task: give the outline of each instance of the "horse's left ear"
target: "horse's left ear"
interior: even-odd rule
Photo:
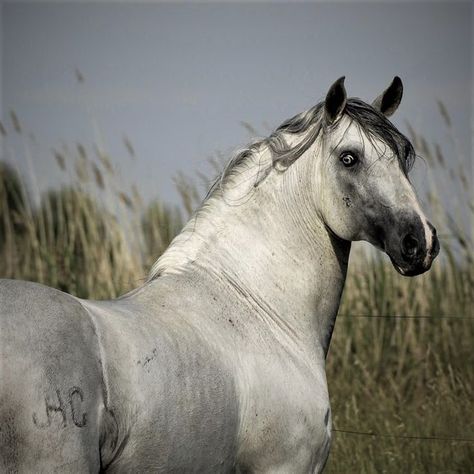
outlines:
[[[325,99],[325,103],[324,107],[326,120],[329,125],[333,123],[342,116],[346,103],[346,97],[347,99],[346,91],[344,85],[345,76],[343,76],[333,83],[328,92]]]
[[[397,109],[401,101],[403,93],[403,85],[399,76],[395,76],[392,82],[388,88],[381,94],[376,98],[372,104],[373,107],[378,110],[387,117],[391,116]]]

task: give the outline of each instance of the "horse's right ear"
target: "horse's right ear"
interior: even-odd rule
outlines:
[[[326,124],[332,124],[341,117],[345,108],[346,102],[347,97],[346,92],[344,85],[345,76],[343,76],[333,83],[326,96],[324,108],[325,112]]]
[[[399,76],[395,76],[392,82],[389,87],[376,98],[372,104],[372,106],[383,114],[387,117],[391,116],[395,112],[399,105],[401,101],[403,93],[403,85]]]

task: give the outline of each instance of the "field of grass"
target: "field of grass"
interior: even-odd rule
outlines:
[[[327,371],[334,421],[333,445],[326,473],[474,473],[474,389],[473,240],[465,221],[472,218],[473,204],[465,171],[458,165],[447,165],[439,147],[430,145],[411,130],[412,140],[425,159],[427,172],[447,177],[462,211],[455,219],[448,216],[433,183],[426,197],[429,213],[440,232],[442,252],[429,273],[412,279],[400,277],[384,257],[358,248],[353,253],[348,277],[328,359]],[[145,206],[135,186],[126,191],[117,184],[114,163],[104,151],[77,145],[72,152],[54,151],[51,157],[75,184],[45,192],[38,204],[31,198],[32,190],[12,166],[0,162],[0,277],[26,279],[40,282],[82,297],[95,298],[115,297],[139,285],[151,266],[183,224],[185,217],[197,204],[200,194],[195,184],[183,175],[176,177],[176,185],[183,200],[183,211],[158,200]],[[21,137],[23,132],[17,117],[12,113],[10,127],[0,127],[4,141],[11,132]],[[127,140],[125,145],[132,154],[134,149]],[[113,203],[113,209],[103,207],[104,202]]]

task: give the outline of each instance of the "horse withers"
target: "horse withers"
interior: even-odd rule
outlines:
[[[82,300],[39,284],[3,280],[0,286],[1,344],[0,464],[2,472],[167,472],[320,473],[328,456],[331,437],[331,416],[325,371],[325,361],[346,275],[351,241],[365,240],[386,252],[401,275],[418,275],[429,269],[440,248],[435,231],[423,213],[407,175],[415,157],[412,145],[387,118],[398,108],[403,91],[399,77],[370,105],[357,98],[347,98],[342,77],[331,86],[324,101],[283,123],[273,134],[241,151],[228,164],[199,209],[154,266],[145,285],[111,302]]]

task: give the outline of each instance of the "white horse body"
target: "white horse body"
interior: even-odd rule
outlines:
[[[36,472],[99,472],[198,472],[305,473],[322,471],[330,449],[331,419],[325,371],[325,360],[346,274],[351,240],[366,239],[388,251],[400,272],[412,275],[427,270],[436,254],[436,238],[417,203],[414,191],[395,160],[379,161],[381,141],[369,140],[347,116],[331,117],[338,110],[326,105],[326,115],[336,123],[329,139],[319,138],[283,172],[273,171],[272,152],[264,143],[229,175],[221,190],[213,194],[157,263],[147,284],[120,299],[101,302],[80,300],[39,285],[7,282],[0,287],[0,298],[10,303],[0,313],[11,319],[2,338],[2,354],[7,353],[12,366],[23,366],[21,378],[7,367],[8,406],[0,415],[11,420],[3,439],[16,439],[0,455],[5,465],[24,473],[35,466]],[[393,212],[415,216],[396,239],[386,234],[385,227],[374,237],[350,210],[372,195],[383,197],[384,208],[391,207],[390,215],[383,218],[391,222]],[[364,149],[366,166],[380,182],[369,189],[366,180],[355,194],[340,170],[328,170],[327,160],[347,142]],[[17,321],[29,326],[30,301],[37,301],[36,326],[20,341]],[[322,191],[335,176],[340,180],[340,188],[329,193]],[[281,134],[287,143],[298,143],[300,136]],[[394,240],[403,250],[390,250]],[[29,346],[39,349],[40,357],[30,351]]]
[[[308,245],[308,230],[285,225],[291,217],[282,210],[295,208],[288,194],[275,192],[281,199],[269,201],[264,194],[234,208],[224,204],[193,222],[193,235],[185,239],[180,250],[184,256],[193,253],[194,262],[181,265],[177,256],[175,266],[129,296],[113,302],[83,302],[96,324],[99,343],[102,348],[105,379],[110,387],[107,405],[117,414],[126,413],[127,421],[118,423],[137,433],[142,449],[138,452],[133,444],[125,448],[117,462],[153,471],[164,464],[166,472],[227,472],[237,464],[242,472],[312,472],[321,468],[328,454],[330,434],[330,412],[324,365],[330,335],[344,281],[349,250],[347,241],[338,246],[323,226],[313,228],[312,245]],[[142,401],[141,405],[116,408],[126,398]],[[281,211],[276,216],[266,210],[265,201]],[[275,189],[274,176],[266,183],[267,189]],[[129,395],[114,393],[114,386],[121,392],[128,386]]]

